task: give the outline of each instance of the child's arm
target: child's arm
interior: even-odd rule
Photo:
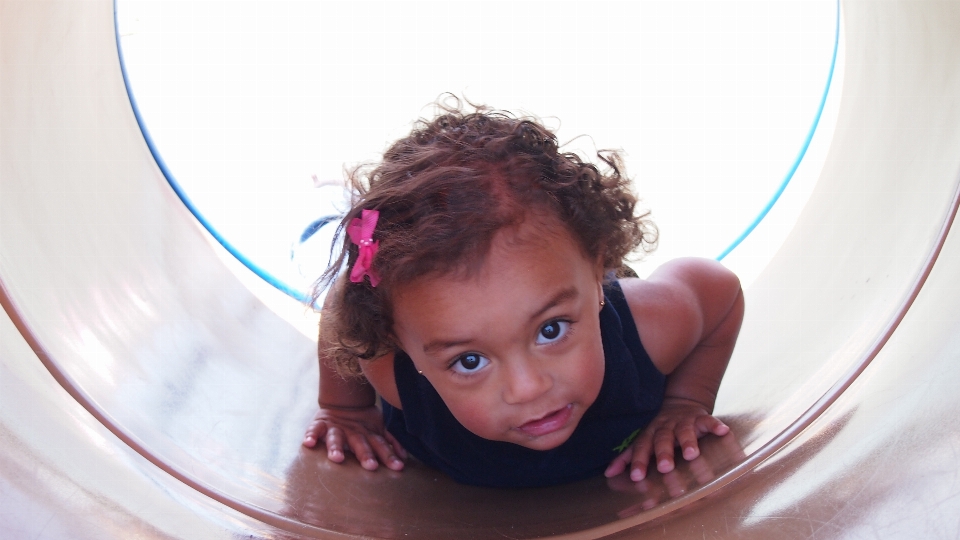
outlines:
[[[667,377],[665,398],[659,415],[644,429],[631,446],[611,463],[605,474],[609,477],[619,474],[630,464],[632,480],[639,481],[645,477],[651,454],[656,456],[657,468],[662,474],[674,469],[674,447],[679,444],[686,461],[699,457],[698,438],[710,433],[721,436],[729,432],[729,428],[711,414],[720,384],[738,335],[744,312],[743,294],[736,276],[717,262],[703,259],[680,259],[663,265],[646,280],[621,280],[622,285],[645,347],[654,363]]]
[[[323,438],[327,451],[327,458],[335,462],[344,462],[346,450],[352,451],[365,469],[374,470],[378,467],[378,460],[394,470],[400,470],[404,467],[401,459],[406,457],[405,450],[384,427],[382,413],[376,406],[376,395],[372,386],[362,377],[343,378],[334,369],[325,353],[334,338],[321,322],[318,343],[318,355],[320,368],[319,401],[320,408],[306,430],[302,445],[312,448]],[[329,313],[329,303],[334,295],[329,294],[322,310],[321,321],[325,312]],[[392,361],[392,359],[382,358],[377,361]]]

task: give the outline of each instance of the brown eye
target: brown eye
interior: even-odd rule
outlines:
[[[451,369],[462,374],[471,374],[485,367],[490,362],[487,358],[477,353],[466,353],[457,357],[451,365]]]
[[[564,336],[568,330],[570,324],[568,321],[554,320],[543,325],[540,329],[537,339],[537,344],[547,344],[556,341]]]
[[[480,365],[481,361],[481,357],[476,354],[468,354],[461,357],[460,362],[461,366],[465,369],[470,370],[474,370]]]

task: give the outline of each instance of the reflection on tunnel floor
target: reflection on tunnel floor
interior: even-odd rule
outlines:
[[[19,135],[0,137],[0,272],[7,310],[33,345],[3,337],[3,387],[0,412],[1,499],[34,502],[33,517],[71,508],[74,515],[106,515],[110,521],[105,537],[191,537],[168,516],[183,514],[211,537],[325,535],[318,527],[296,523],[299,518],[335,529],[389,535],[415,530],[418,536],[540,536],[567,531],[583,536],[703,537],[705,533],[751,538],[828,536],[955,537],[959,487],[955,473],[960,299],[956,283],[960,246],[953,237],[897,333],[839,399],[769,455],[761,453],[867,355],[912,294],[954,200],[960,168],[960,68],[954,69],[960,44],[960,12],[954,4],[913,2],[851,3],[845,7],[848,33],[846,91],[829,157],[800,222],[770,265],[747,292],[747,319],[716,410],[733,424],[736,444],[714,439],[704,461],[634,489],[601,478],[557,489],[503,492],[460,487],[419,466],[396,478],[333,465],[298,444],[316,401],[315,344],[268,309],[226,266],[169,188],[143,144],[120,82],[112,35],[110,2],[17,3],[0,11],[0,47],[11,59],[0,64],[5,84],[0,106],[4,132]],[[67,396],[43,373],[37,354],[73,395]],[[739,469],[740,449],[748,460],[766,455],[757,468]],[[385,519],[392,505],[409,513],[416,503],[418,514]],[[63,440],[50,435],[48,426],[65,426]],[[33,398],[57,394],[56,406]],[[47,536],[71,537],[59,528]]]
[[[345,465],[331,464],[315,450],[305,450],[287,473],[288,482],[284,491],[285,508],[282,514],[325,528],[348,526],[347,532],[387,538],[487,538],[496,531],[516,539],[571,533],[633,516],[671,499],[682,496],[714,480],[741,462],[745,456],[736,436],[736,430],[750,431],[750,422],[733,420],[734,432],[722,438],[710,437],[702,441],[702,456],[690,462],[681,461],[673,472],[663,475],[653,470],[646,480],[634,484],[625,474],[611,479],[597,478],[557,487],[519,490],[503,490],[460,485],[439,473],[420,464],[412,463],[400,473],[383,469],[374,472],[364,471],[352,457]],[[380,509],[371,515],[371,508]]]

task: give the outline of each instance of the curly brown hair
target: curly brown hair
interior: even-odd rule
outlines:
[[[636,215],[637,198],[631,191],[619,153],[601,150],[596,156],[608,169],[603,173],[595,164],[583,161],[577,154],[559,152],[556,136],[537,119],[470,104],[474,112],[464,112],[459,99],[448,97],[437,102],[438,114],[433,120],[418,120],[409,136],[396,141],[384,154],[381,163],[356,167],[348,176],[354,193],[351,209],[339,224],[335,238],[342,239],[347,225],[365,209],[380,211],[374,235],[380,246],[372,265],[382,280],[374,289],[367,280],[356,284],[336,279],[344,267],[353,267],[359,252],[357,246],[344,239],[339,254],[314,286],[314,301],[329,284],[336,282],[324,307],[324,331],[335,337],[332,350],[323,352],[342,376],[359,374],[359,360],[370,360],[399,349],[392,332],[392,290],[424,276],[463,272],[468,275],[481,265],[498,230],[519,224],[532,210],[552,215],[564,224],[587,258],[601,261],[607,270],[621,267],[626,256],[638,248],[645,253],[655,249],[657,231],[647,212]]]

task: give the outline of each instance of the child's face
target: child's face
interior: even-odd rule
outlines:
[[[395,332],[402,346],[463,426],[480,437],[513,443],[536,450],[552,449],[567,440],[599,393],[604,373],[604,358],[599,326],[602,267],[586,259],[569,234],[555,222],[529,219],[516,229],[501,231],[493,240],[490,252],[479,272],[470,278],[448,276],[420,280],[399,289],[394,299]]]

